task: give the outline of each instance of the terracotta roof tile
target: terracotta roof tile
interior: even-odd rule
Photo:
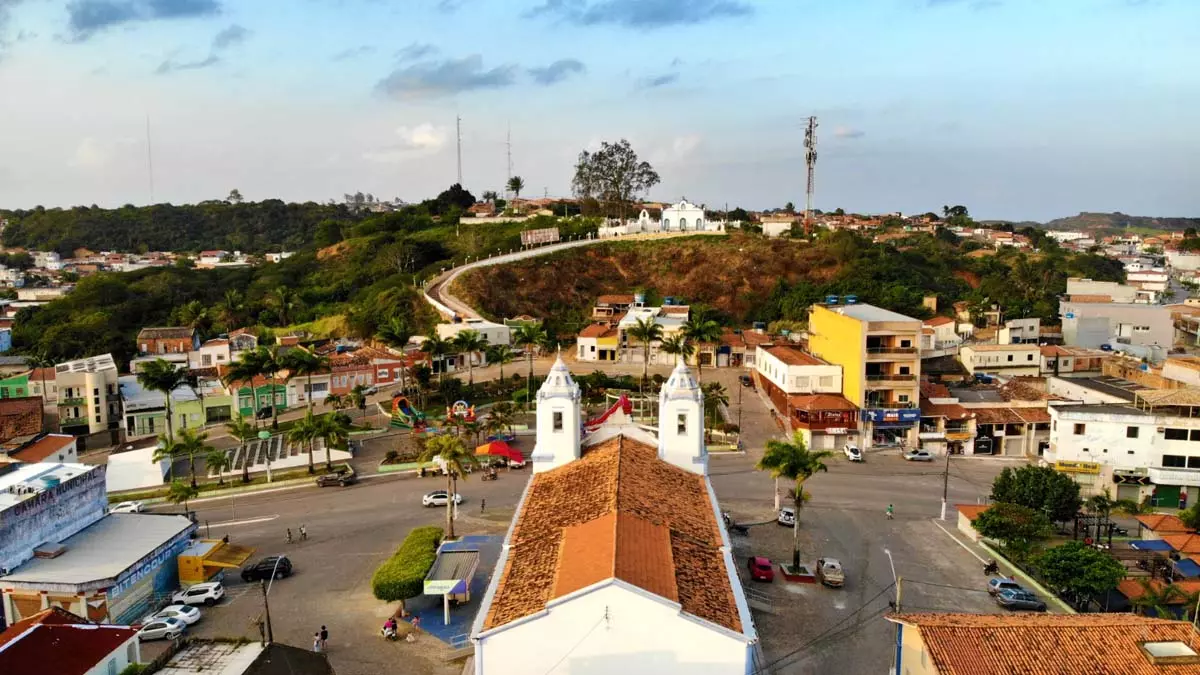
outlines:
[[[1167,514],[1156,513],[1152,514],[1144,514],[1136,516],[1136,520],[1149,530],[1159,533],[1191,533],[1195,530],[1186,526],[1181,519],[1172,514]]]
[[[982,512],[987,510],[991,506],[989,505],[957,504],[956,508],[959,512],[967,517],[969,521],[974,521]]]
[[[56,675],[83,675],[92,671],[113,652],[136,635],[138,631],[128,626],[76,624],[72,623],[40,623],[29,627],[15,637],[7,640],[0,652],[0,672],[17,674],[28,673],[52,673]]]
[[[925,381],[922,381],[920,385],[921,394],[929,398],[951,398],[952,396],[948,387],[943,384]]]
[[[954,319],[947,317],[935,317],[925,321],[924,325],[935,327],[943,325],[955,323]]]
[[[1038,615],[1032,614],[900,614],[889,616],[890,620],[917,627],[932,663],[929,671],[947,675],[1060,675],[1071,673],[1087,673],[1093,675],[1188,675],[1200,673],[1200,664],[1152,664],[1139,646],[1145,641],[1178,641],[1195,645],[1198,636],[1190,623],[1125,614]]]
[[[805,366],[827,365],[826,362],[802,351],[797,348],[789,346],[776,346],[765,349],[767,352],[778,359],[786,365]]]
[[[665,598],[677,599],[685,612],[739,632],[743,629],[725,565],[720,531],[703,477],[660,460],[653,446],[620,436],[586,448],[581,459],[534,476],[510,538],[508,558],[484,625],[488,630],[543,610],[550,600],[608,578],[618,578]]]
[[[843,411],[855,411],[858,407],[841,395],[817,394],[811,395],[789,395],[788,400],[790,408],[808,411],[828,410]]]
[[[1194,534],[1173,534],[1162,536],[1162,539],[1176,551],[1182,553],[1200,553],[1200,535]]]
[[[75,443],[77,438],[69,435],[49,434],[42,438],[8,454],[14,458],[24,462],[37,463]]]
[[[579,333],[579,338],[600,338],[605,337],[610,333],[617,334],[616,330],[604,324],[593,324],[588,326]]]
[[[964,407],[958,404],[936,404],[932,403],[926,398],[922,398],[920,402],[920,406],[922,417],[944,417],[955,420],[964,419],[968,418],[970,414]]]

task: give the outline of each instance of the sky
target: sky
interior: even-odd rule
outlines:
[[[0,0],[0,208],[193,202],[224,197],[235,187],[248,199],[326,200],[357,191],[414,202],[432,196],[456,181],[456,116],[461,116],[463,182],[470,191],[501,190],[508,174],[506,138],[511,137],[512,172],[525,178],[525,196],[566,196],[579,152],[626,137],[663,178],[648,196],[663,201],[685,198],[711,207],[775,208],[805,202],[804,125],[810,115],[819,118],[815,208],[869,213],[940,211],[943,205],[965,204],[976,218],[1049,220],[1083,211],[1114,211],[1147,216],[1200,216],[1200,2],[1194,0],[171,0]]]

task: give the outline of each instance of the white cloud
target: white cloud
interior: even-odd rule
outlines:
[[[428,122],[411,127],[403,126],[396,129],[398,139],[393,143],[370,149],[363,153],[364,158],[370,161],[384,163],[402,162],[408,159],[435,154],[446,145],[448,134],[446,127],[434,125]]]
[[[682,159],[693,153],[700,145],[702,140],[700,136],[694,134],[675,138],[672,145],[672,149],[674,154],[677,159]]]
[[[120,148],[134,144],[132,139],[124,138],[107,141],[99,140],[93,137],[85,137],[80,142],[71,156],[67,161],[67,166],[87,169],[104,167],[110,165],[116,157]]]
[[[837,126],[834,131],[834,137],[841,139],[850,139],[859,138],[865,135],[865,132],[861,130],[845,126]]]

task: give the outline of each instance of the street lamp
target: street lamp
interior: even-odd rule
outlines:
[[[885,547],[882,551],[887,555],[893,578],[896,589],[896,599],[894,609],[897,614],[901,612],[901,598],[902,578],[897,576],[891,551]],[[898,622],[896,628],[896,636],[893,657],[892,670],[894,673],[900,662],[900,655],[902,644],[902,635],[900,625]]]
[[[270,449],[268,446],[268,450],[264,455],[266,459],[267,480],[269,484],[272,480],[270,464],[270,455],[269,451]],[[271,438],[271,433],[266,430],[261,430],[258,434],[259,441],[269,441]]]
[[[265,580],[260,579],[260,587],[262,592],[264,607],[266,638],[268,644],[273,643],[273,633],[269,610],[268,595],[272,584],[276,576],[276,572],[279,564],[284,557],[280,555],[277,559],[270,576],[270,583]]]

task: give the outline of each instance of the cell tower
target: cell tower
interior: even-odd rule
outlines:
[[[509,187],[508,186],[513,176],[513,171],[511,145],[511,126],[509,125],[506,136],[507,169],[507,175],[504,190],[507,199]]]
[[[806,234],[810,234],[812,229],[812,215],[815,184],[815,166],[817,158],[816,146],[817,142],[816,132],[817,120],[816,116],[810,116],[806,127],[804,144],[807,172],[806,205],[804,219],[804,226]]]
[[[457,183],[461,186],[463,181],[462,174],[462,161],[461,116],[456,116],[457,157]]]

